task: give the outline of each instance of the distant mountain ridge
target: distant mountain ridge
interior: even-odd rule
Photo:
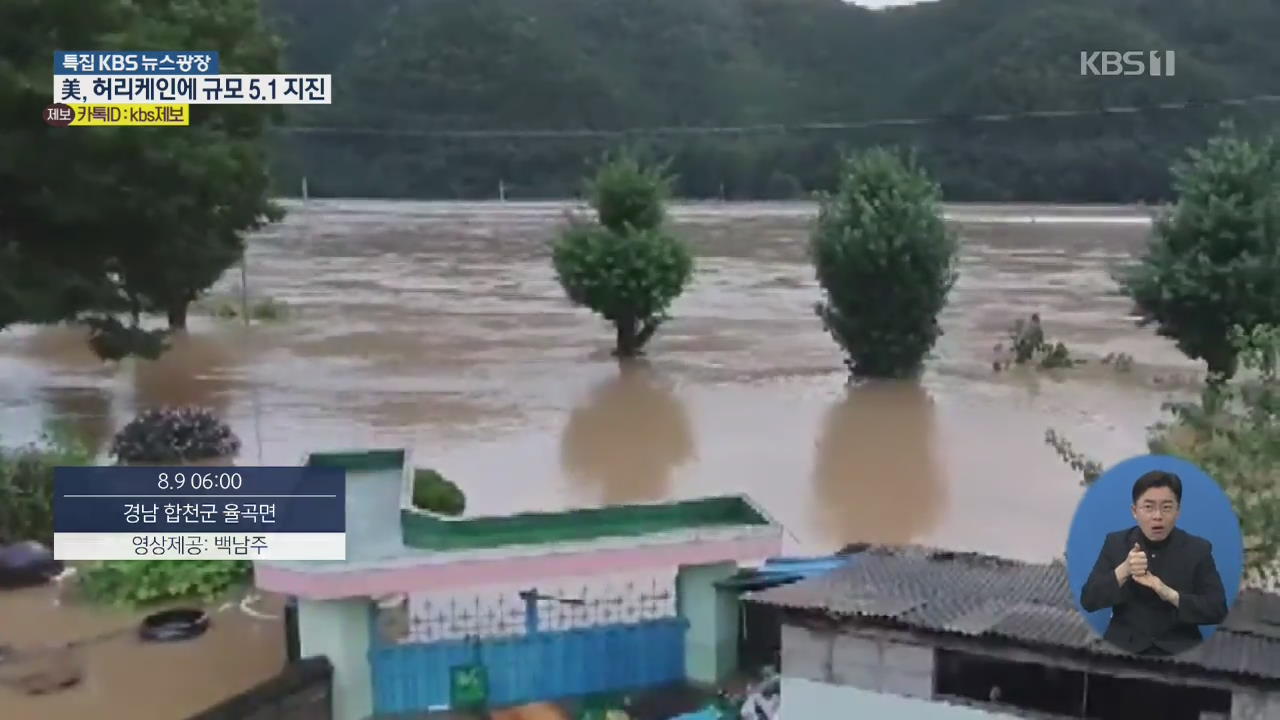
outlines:
[[[292,113],[294,125],[410,129],[619,129],[661,126],[746,125],[1097,107],[1280,92],[1280,3],[1263,0],[944,0],[877,11],[832,0],[266,0],[268,14],[285,39],[290,70],[335,74],[335,105]],[[1011,126],[670,138],[650,143],[655,154],[672,157],[682,195],[783,198],[831,184],[838,148],[879,142],[912,145],[954,199],[1057,201],[1129,201],[1167,194],[1167,164],[1187,143],[1198,143],[1225,117],[1219,109],[1092,120],[1024,122]],[[572,195],[585,164],[617,140],[561,139],[448,141],[380,136],[296,135],[281,140],[281,178],[306,172],[316,193],[429,197],[489,197],[503,179],[517,197]],[[1080,76],[1080,50],[1176,50],[1177,74],[1172,78]],[[1274,126],[1280,108],[1233,111],[1236,123],[1246,129]]]

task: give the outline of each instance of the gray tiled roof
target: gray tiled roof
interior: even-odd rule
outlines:
[[[1123,654],[1100,639],[1078,610],[1062,563],[1031,564],[978,554],[959,553],[909,546],[870,548],[855,556],[850,565],[811,579],[747,595],[749,601],[786,608],[823,611],[832,615],[886,619],[911,628],[979,637],[1005,638],[1029,645],[1051,646],[1111,655]],[[1216,671],[1280,680],[1280,595],[1244,589],[1226,621],[1204,644],[1184,655],[1156,660]]]

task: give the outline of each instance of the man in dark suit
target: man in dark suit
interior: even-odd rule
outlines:
[[[1108,607],[1113,613],[1104,638],[1121,649],[1142,655],[1172,655],[1191,649],[1203,640],[1198,625],[1217,625],[1224,620],[1228,612],[1224,588],[1211,552],[1211,542],[1174,527],[1180,511],[1183,484],[1176,474],[1153,470],[1138,478],[1132,489],[1132,513],[1138,525],[1108,534],[1093,569],[1082,590],[1080,603],[1088,613]]]

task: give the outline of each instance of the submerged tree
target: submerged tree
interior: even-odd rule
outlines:
[[[615,354],[620,357],[638,356],[661,324],[668,319],[667,310],[692,278],[693,256],[686,244],[667,229],[665,221],[665,204],[670,192],[671,179],[664,174],[664,167],[647,167],[630,155],[607,159],[587,188],[597,222],[573,220],[553,246],[553,264],[559,281],[571,301],[595,311],[613,324],[616,331]]]
[[[958,243],[941,216],[939,187],[910,159],[906,161],[887,149],[876,149],[846,158],[837,191],[821,199],[819,218],[811,239],[811,252],[818,280],[826,297],[814,307],[825,327],[846,354],[846,364],[853,375],[865,377],[904,377],[916,374],[941,333],[937,320],[957,276],[955,265]]]
[[[1211,374],[1230,378],[1236,371],[1239,350],[1230,342],[1230,330],[1237,325],[1247,328],[1280,323],[1280,143],[1273,139],[1255,143],[1228,130],[1210,141],[1205,148],[1191,151],[1190,158],[1174,167],[1177,203],[1157,221],[1152,240],[1139,262],[1121,272],[1118,279],[1125,292],[1133,299],[1145,323],[1154,323],[1159,334],[1173,339],[1187,356],[1205,361]]]

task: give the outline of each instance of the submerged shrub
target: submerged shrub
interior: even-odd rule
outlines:
[[[236,455],[240,448],[240,441],[227,424],[218,419],[211,409],[193,406],[154,409],[143,412],[119,431],[113,440],[111,452],[121,462],[177,462],[205,460]]]
[[[102,561],[89,563],[80,568],[78,575],[79,588],[88,599],[105,604],[128,606],[140,606],[173,600],[213,600],[248,582],[252,574],[252,563],[248,561],[216,560],[131,560],[127,561]]]
[[[646,167],[625,154],[605,163],[588,187],[597,222],[572,221],[552,246],[552,262],[557,278],[570,302],[589,308],[614,325],[616,334],[615,354],[623,358],[638,355],[667,317],[667,310],[691,280],[694,264],[692,253],[684,242],[666,228],[664,203],[669,193],[670,179],[665,176],[661,167]]]
[[[439,472],[432,469],[417,469],[414,474],[413,503],[415,507],[444,515],[453,516],[461,515],[465,510],[466,502],[464,494],[456,484],[444,478]]]
[[[168,330],[147,330],[134,325],[127,326],[115,319],[108,318],[91,318],[84,321],[90,330],[89,341],[90,348],[99,359],[106,361],[117,361],[132,356],[153,360],[158,359],[168,348]]]
[[[992,367],[998,372],[1015,366],[1031,365],[1043,369],[1072,368],[1085,362],[1072,357],[1068,348],[1063,342],[1051,342],[1046,337],[1039,314],[1032,314],[1028,320],[1018,319],[1008,332],[1009,342],[1007,351],[1004,344],[997,345],[995,349],[998,356],[1005,355],[1003,359],[997,357]]]
[[[824,298],[814,307],[825,328],[845,353],[845,364],[854,376],[896,378],[916,375],[941,333],[937,320],[956,278],[957,240],[942,218],[940,189],[914,162],[904,161],[888,149],[876,149],[846,158],[837,192],[821,198],[819,217],[811,238],[810,251]]]

